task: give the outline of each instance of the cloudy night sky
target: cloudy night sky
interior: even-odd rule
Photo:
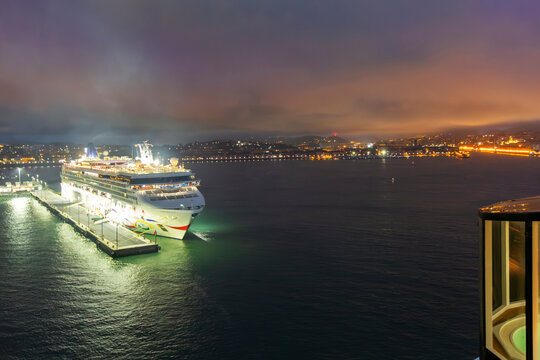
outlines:
[[[168,1],[164,0],[62,1],[0,0],[0,141],[25,141],[128,142],[145,139],[158,143],[175,143],[215,137],[279,134],[285,135],[338,133],[351,137],[417,134],[451,128],[528,121],[540,119],[540,3],[531,1],[414,1],[318,1],[233,1]]]

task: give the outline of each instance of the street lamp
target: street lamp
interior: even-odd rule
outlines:
[[[16,168],[18,169],[19,183],[21,183],[21,168],[20,167]]]

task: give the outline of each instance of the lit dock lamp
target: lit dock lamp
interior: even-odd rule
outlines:
[[[540,276],[539,271],[540,231],[540,196],[496,203],[479,209],[480,251],[481,264],[480,269],[481,307],[480,359],[485,360],[499,359],[510,360],[526,360],[539,359],[540,350],[539,303],[539,288]]]

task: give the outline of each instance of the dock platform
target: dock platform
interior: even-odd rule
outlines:
[[[92,240],[99,248],[112,257],[120,257],[139,254],[158,252],[159,247],[155,241],[153,242],[146,238],[118,224],[109,222],[105,219],[94,221],[97,215],[93,213],[81,203],[72,202],[56,193],[50,190],[37,190],[30,194],[54,213],[58,215],[75,227],[75,229]]]

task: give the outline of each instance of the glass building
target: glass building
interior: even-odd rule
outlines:
[[[539,272],[540,248],[539,240],[540,217],[540,196],[496,203],[479,209],[480,248],[481,262],[480,270],[481,294],[481,340],[480,359],[503,359],[507,360],[540,359],[540,329],[538,325],[539,315],[539,288],[540,276]]]

